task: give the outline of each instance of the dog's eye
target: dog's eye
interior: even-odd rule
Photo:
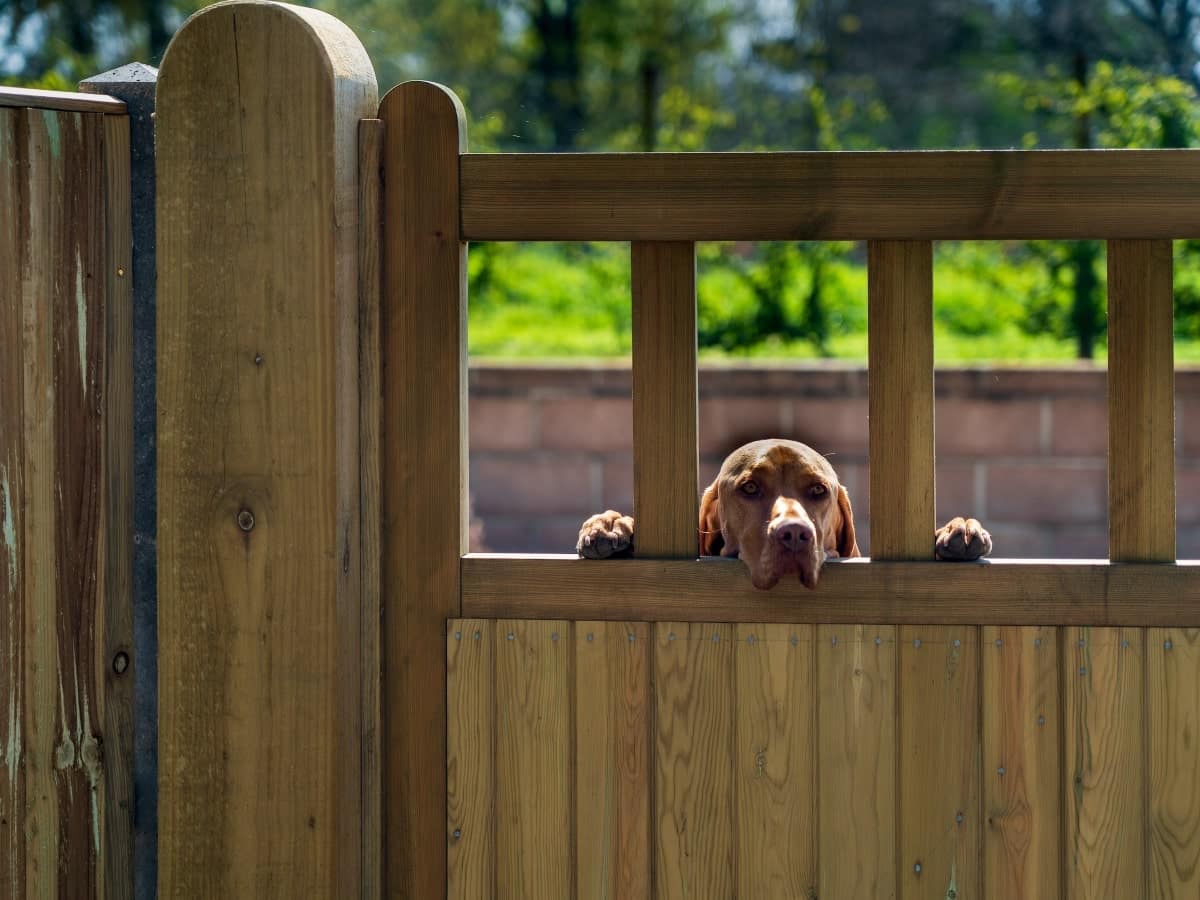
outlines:
[[[826,496],[828,492],[828,490],[825,485],[817,483],[811,486],[809,490],[809,495],[814,498],[820,498]]]
[[[739,486],[739,490],[743,493],[749,496],[753,496],[758,494],[759,488],[756,482],[752,481],[746,481]]]

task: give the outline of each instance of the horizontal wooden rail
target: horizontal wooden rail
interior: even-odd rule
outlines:
[[[859,153],[466,154],[461,159],[462,236],[467,240],[770,240],[1149,238],[1200,237],[1200,157],[1195,150],[1105,151],[954,151]]]
[[[0,107],[32,108],[48,110],[74,112],[96,112],[113,115],[125,115],[127,110],[124,101],[105,95],[66,92],[21,88],[0,87]]]
[[[462,558],[462,616],[476,618],[548,618],[585,620],[888,624],[1054,625],[1200,627],[1200,562],[1168,564],[1114,564],[1101,560],[1000,560],[973,564],[901,562],[834,561],[825,566],[818,589],[810,591],[789,579],[770,591],[754,590],[741,563],[730,559],[583,561],[571,556],[472,554]]]

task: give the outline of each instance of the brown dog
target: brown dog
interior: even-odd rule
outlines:
[[[801,442],[779,439],[751,442],[730,453],[717,477],[703,494],[699,516],[700,554],[738,557],[747,564],[755,588],[772,588],[784,575],[796,574],[806,587],[815,588],[824,559],[859,556],[850,498],[826,458]],[[632,553],[634,520],[610,509],[583,522],[576,548],[581,557],[597,559]],[[953,518],[934,537],[934,557],[945,560],[975,560],[992,552],[991,537],[976,519]]]

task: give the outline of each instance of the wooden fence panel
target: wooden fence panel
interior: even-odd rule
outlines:
[[[376,111],[376,85],[369,59],[349,29],[322,12],[272,2],[214,5],[192,17],[172,42],[161,69],[157,90],[159,666],[159,896],[357,897],[363,882],[361,735],[363,729],[359,542],[358,121]],[[437,815],[436,845],[444,860],[444,813]],[[441,727],[437,765],[445,766],[444,733]],[[445,664],[440,631],[433,656]]]
[[[120,290],[117,269],[128,266],[129,234],[128,185],[119,182],[128,158],[128,125],[118,114],[124,106],[106,98],[85,98],[75,111],[17,108],[0,109],[0,357],[0,705],[0,891],[6,896],[131,895],[132,796],[130,774],[132,738],[128,660],[116,664],[117,652],[129,650],[128,545],[123,541],[128,520],[129,380],[127,295]]]
[[[818,826],[820,884],[817,897],[853,897],[868,900],[891,900],[897,893],[897,782],[897,727],[896,723],[897,631],[896,626],[821,626],[817,630],[817,776],[820,784]]]
[[[984,897],[990,900],[1032,900],[1059,895],[1061,882],[1061,785],[1059,671],[1058,634],[1054,628],[987,627],[982,630],[982,745]]]
[[[572,840],[573,830],[572,686],[571,682],[572,626],[568,622],[499,620],[496,624],[496,693],[505,700],[496,704],[496,897],[517,900],[556,900],[574,895]]]
[[[736,735],[733,760],[736,781],[737,891],[738,897],[813,897],[817,891],[817,787],[815,777],[815,630],[814,626],[740,625],[736,626],[736,676],[733,699],[736,709]]]
[[[1196,743],[1200,732],[1200,629],[1151,629],[1146,632],[1147,759],[1148,775],[1148,837],[1149,897],[1158,900],[1180,900],[1200,894],[1200,746]]]
[[[575,626],[575,788],[577,883],[579,900],[650,897],[651,893],[651,804],[652,712],[650,670],[653,641],[651,627],[644,623],[578,622]]]
[[[656,717],[654,838],[655,844],[655,897],[661,900],[731,897],[736,893],[734,826],[734,779],[730,762],[735,731],[733,626],[661,623],[655,626],[654,680]]]
[[[980,895],[979,812],[980,794],[979,749],[979,661],[978,628],[903,626],[898,631],[899,777],[899,801],[898,812],[900,897],[909,900],[935,897],[974,898]]]
[[[447,665],[448,729],[447,748],[448,870],[447,893],[449,900],[487,900],[495,896],[496,851],[495,758],[495,627],[491,620],[459,620],[451,622],[447,639]]]
[[[1063,674],[1064,736],[1064,793],[1065,815],[1064,854],[1066,896],[1072,900],[1101,897],[1137,897],[1146,895],[1146,868],[1144,670],[1144,632],[1134,629],[1100,628],[1064,628]]]

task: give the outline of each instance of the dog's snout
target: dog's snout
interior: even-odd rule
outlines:
[[[789,551],[797,551],[807,547],[813,541],[814,533],[812,526],[797,519],[787,519],[774,523],[772,534],[773,538]]]

